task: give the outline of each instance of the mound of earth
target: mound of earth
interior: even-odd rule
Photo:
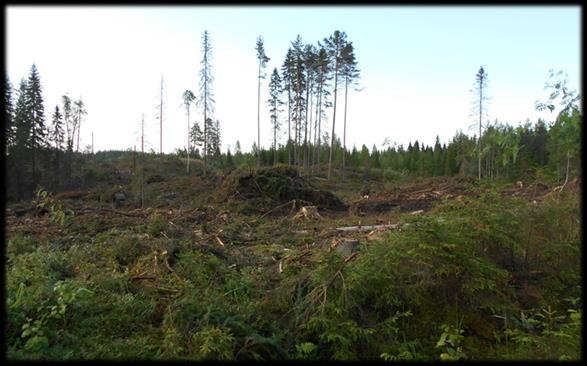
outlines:
[[[292,167],[284,166],[276,166],[278,167],[262,168],[248,171],[244,170],[235,170],[225,178],[215,195],[216,199],[221,202],[236,200],[241,200],[268,205],[285,203],[294,200],[302,200],[319,207],[334,210],[343,210],[347,208],[343,201],[331,192],[315,188],[308,180],[300,176],[298,170]]]

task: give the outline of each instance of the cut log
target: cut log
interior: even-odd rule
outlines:
[[[374,230],[376,230],[395,229],[399,227],[399,224],[388,224],[384,225],[374,225],[358,226],[354,226],[342,227],[336,228],[336,231],[343,232],[368,232]]]
[[[300,210],[293,218],[294,220],[301,219],[320,219],[321,215],[318,213],[317,208],[316,206],[302,206]]]

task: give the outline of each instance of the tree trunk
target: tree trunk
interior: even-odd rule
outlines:
[[[338,60],[336,60],[335,73],[335,77],[334,98],[333,113],[332,132],[330,148],[329,156],[328,171],[327,179],[330,180],[331,174],[332,157],[333,149],[333,145],[335,138],[335,124],[336,118],[337,96],[337,92],[338,70]]]
[[[296,99],[297,97],[295,108],[295,114],[296,112],[294,123],[294,141],[293,148],[294,156],[293,161],[294,159],[294,165],[298,166],[297,144],[298,140],[299,118],[300,111],[299,113],[299,103],[300,105],[299,96],[299,86],[300,85],[296,86]]]
[[[275,166],[277,162],[277,154],[276,137],[276,131],[277,129],[275,123],[274,126],[274,141],[273,145],[274,153],[274,160],[273,165]]]
[[[207,83],[205,80],[204,85],[205,92],[204,99],[204,149],[203,153],[204,159],[204,174],[206,174],[207,168]]]
[[[78,120],[77,137],[77,143],[76,152],[79,152],[79,143],[80,139],[81,125],[81,111],[82,110],[78,111]]]
[[[163,75],[161,79],[160,96],[160,154],[159,169],[161,173],[162,171],[162,161],[163,157],[162,146],[162,125],[163,117],[162,119],[163,99]]]
[[[315,173],[314,172],[314,168],[316,163],[316,150],[318,145],[317,144],[317,137],[319,137],[318,128],[318,117],[319,109],[318,105],[320,89],[319,84],[316,96],[316,115],[314,119],[314,137],[312,153],[311,162],[312,160],[311,170],[311,174]]]
[[[319,88],[319,97],[317,113],[318,113],[318,125],[317,142],[316,146],[317,152],[316,163],[318,170],[319,171],[321,160],[320,161],[321,141],[321,110],[322,96],[323,82],[321,81]]]
[[[188,105],[187,112],[188,116],[187,123],[187,150],[186,148],[187,156],[187,173],[189,176],[190,172],[190,116],[189,107]]]
[[[304,133],[304,137],[303,158],[303,166],[304,170],[306,169],[307,159],[307,155],[308,145],[307,147],[308,139],[308,115],[309,111],[308,107],[309,103],[309,86],[310,84],[309,79],[309,75],[308,77],[308,81],[306,87],[306,103],[305,114]]]
[[[258,132],[257,153],[257,167],[260,167],[260,151],[261,147],[260,142],[260,91],[261,71],[261,61],[259,62],[258,81]]]
[[[144,153],[144,115],[143,115],[141,127],[141,153],[142,151],[141,158],[141,175],[140,186],[141,204],[141,208],[144,208],[144,160],[145,162]]]
[[[566,167],[565,180],[559,191],[559,195],[565,187],[568,182],[569,178],[570,163],[570,159],[571,153],[570,155],[570,150],[567,150],[567,162]]]
[[[291,108],[291,87],[292,86],[288,85],[288,139],[286,147],[288,151],[288,166],[291,166],[292,161],[291,160]]]
[[[59,178],[59,150],[57,147],[56,151],[55,160],[55,181],[54,186],[55,184],[54,190],[58,190],[59,188],[60,179]]]
[[[345,168],[346,144],[346,127],[347,105],[348,83],[348,78],[349,77],[345,78],[345,97],[344,118],[343,139],[343,145],[342,166],[342,175],[344,181]]]
[[[478,178],[480,181],[481,177],[481,136],[482,130],[481,132],[482,120],[482,96],[483,80],[481,80],[480,83],[480,87],[479,108],[479,128],[478,149]]]
[[[311,160],[311,154],[313,150],[312,147],[312,117],[313,105],[312,92],[311,94],[312,88],[312,83],[310,86],[309,104],[310,104],[308,129],[309,127],[308,137],[307,158],[307,168],[308,172],[310,170]]]

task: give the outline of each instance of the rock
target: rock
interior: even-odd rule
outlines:
[[[339,253],[345,256],[347,256],[357,251],[359,246],[359,241],[354,239],[343,239],[335,248],[335,252]]]
[[[149,176],[146,180],[147,185],[148,184],[165,181],[165,178],[162,176],[158,174],[157,174]]]
[[[115,192],[112,196],[112,204],[115,209],[120,207],[122,203],[126,201],[127,197],[127,195],[123,192]]]
[[[176,192],[166,192],[168,193],[164,193],[162,197],[164,201],[168,204],[170,204],[174,202],[179,196],[180,195]]]

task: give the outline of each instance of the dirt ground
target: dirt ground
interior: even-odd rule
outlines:
[[[286,169],[278,171],[267,170],[261,178],[243,172],[223,177],[214,177],[211,181],[195,177],[180,177],[151,183],[145,188],[148,206],[142,209],[135,195],[119,208],[114,209],[109,200],[110,191],[97,189],[86,191],[64,192],[47,198],[43,205],[39,201],[12,205],[6,209],[6,228],[8,237],[16,233],[41,238],[59,237],[61,245],[69,245],[81,240],[91,240],[96,234],[115,229],[139,232],[146,241],[160,240],[151,245],[163,250],[160,241],[188,240],[194,243],[195,248],[212,253],[233,265],[284,266],[280,258],[304,257],[313,251],[330,252],[346,240],[357,240],[366,244],[386,231],[395,229],[402,215],[424,215],[441,200],[461,200],[466,196],[476,196],[484,189],[472,179],[439,177],[392,183],[382,181],[352,179],[334,184],[325,180],[301,178]],[[525,184],[519,182],[502,186],[498,191],[503,195],[523,198],[537,202],[560,191],[561,187],[550,187],[542,183]],[[580,190],[580,181],[574,180],[562,189]],[[57,212],[63,212],[66,218],[61,224]],[[126,191],[132,192],[132,186],[125,186]],[[278,190],[277,194],[270,189]]]

